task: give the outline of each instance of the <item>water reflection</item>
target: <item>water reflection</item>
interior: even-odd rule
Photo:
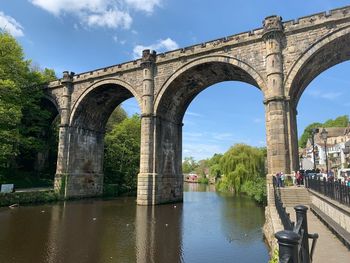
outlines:
[[[181,262],[182,248],[181,240],[182,238],[181,234],[182,224],[182,212],[183,204],[173,204],[169,205],[164,205],[157,207],[137,207],[136,217],[137,257],[137,263],[160,262]]]
[[[77,262],[81,263],[130,262],[135,263],[162,262],[233,262],[235,258],[240,262],[266,262],[268,258],[266,249],[262,240],[261,227],[264,221],[263,209],[259,208],[250,200],[244,197],[240,198],[216,193],[213,188],[197,184],[185,185],[184,203],[163,205],[155,207],[136,206],[135,199],[130,197],[113,200],[89,200],[47,205],[22,207],[12,210],[5,208],[0,209],[0,262],[13,263],[43,262],[54,263],[63,263]]]

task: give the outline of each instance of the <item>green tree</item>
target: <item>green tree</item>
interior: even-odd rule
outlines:
[[[115,126],[116,125],[120,123],[128,117],[127,114],[124,109],[120,106],[118,106],[112,113],[108,120],[108,121],[106,125],[106,132],[108,133],[112,131]]]
[[[206,160],[202,160],[198,161],[197,166],[195,169],[195,173],[200,176],[204,178],[205,178],[207,174],[209,171],[209,160],[205,159]]]
[[[30,61],[24,60],[24,54],[22,48],[12,36],[5,32],[0,32],[0,80],[12,80],[17,87],[25,85],[27,81],[26,77],[29,71]]]
[[[56,78],[53,70],[47,69],[41,71],[33,69],[30,61],[24,59],[24,54],[21,47],[14,38],[7,33],[0,32],[0,131],[0,167],[11,168],[11,174],[16,174],[14,168],[24,168],[28,170],[33,169],[36,154],[46,148],[45,135],[50,126],[50,113],[42,107],[43,92],[42,85],[47,82]]]
[[[347,115],[342,115],[344,116],[340,116],[333,120],[334,119],[330,119],[326,121],[323,125],[323,127],[327,128],[332,127],[347,127],[349,124],[349,116]]]
[[[118,192],[123,192],[135,190],[137,185],[137,175],[139,171],[140,153],[141,123],[139,115],[135,115],[130,118],[127,118],[114,126],[111,132],[107,133],[105,137],[105,147],[104,164],[105,184],[118,184]]]
[[[305,128],[303,133],[299,140],[299,147],[304,148],[305,148],[306,145],[309,138],[311,138],[312,134],[312,130],[315,128],[316,128],[322,127],[322,124],[317,122],[309,125]]]
[[[215,178],[216,178],[220,177],[222,173],[220,163],[220,161],[223,155],[221,154],[214,154],[212,158],[209,159],[209,164],[208,162],[209,168],[209,176]]]
[[[265,176],[265,154],[264,149],[252,147],[244,144],[237,144],[232,147],[224,154],[220,160],[220,164],[221,170],[224,175],[222,179],[218,184],[219,190],[232,190],[236,193],[240,193],[243,184],[248,181],[253,181],[257,178]]]
[[[13,162],[18,153],[19,133],[19,125],[22,117],[21,108],[19,101],[20,91],[13,81],[9,80],[0,80],[0,167],[6,168],[11,162]]]
[[[7,167],[14,159],[18,153],[18,146],[20,139],[19,126],[22,116],[22,105],[20,85],[24,83],[24,77],[26,74],[28,63],[24,61],[24,56],[21,48],[13,37],[7,33],[0,32],[0,167]]]
[[[312,123],[305,128],[303,133],[299,140],[299,147],[304,148],[305,148],[308,140],[312,135],[312,129],[315,128],[320,128],[325,127],[323,128],[340,127],[347,127],[349,124],[349,116],[347,115],[342,115],[344,116],[340,116],[333,120],[334,119],[330,119],[323,123],[317,123],[319,122],[313,123]]]
[[[182,165],[182,169],[183,173],[187,174],[188,173],[194,172],[198,166],[198,164],[193,157],[185,157],[183,162]]]

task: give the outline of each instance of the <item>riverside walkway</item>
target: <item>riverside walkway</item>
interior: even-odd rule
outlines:
[[[307,212],[308,226],[309,233],[318,233],[319,235],[315,249],[313,258],[313,262],[320,263],[346,263],[350,262],[350,251],[314,213],[309,208]],[[308,196],[308,191],[304,187],[300,187],[300,188],[292,186],[293,187],[287,187],[282,189],[282,198],[286,204],[286,209],[289,214],[292,221],[296,222],[295,212],[294,207],[297,204],[304,204],[310,208],[310,197],[304,195],[307,194]],[[311,239],[310,241],[310,249],[311,247]]]
[[[319,235],[313,257],[313,262],[318,263],[346,263],[350,262],[350,252],[347,248],[314,214],[314,213],[308,210],[307,215],[308,221],[308,225],[309,233],[318,233]],[[288,207],[286,212],[289,212],[291,216],[291,220],[295,221],[295,212],[292,207]],[[311,248],[311,241],[310,246]]]
[[[308,211],[308,225],[310,233],[319,233],[319,238],[315,249],[314,258],[313,262],[320,263],[338,263],[342,262],[343,263],[350,262],[350,252],[347,248],[311,211]]]

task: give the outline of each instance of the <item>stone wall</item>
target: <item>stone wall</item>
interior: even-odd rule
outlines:
[[[343,228],[348,232],[350,233],[350,208],[344,205],[340,204],[340,203],[320,194],[316,193],[315,191],[309,190],[311,199],[311,203],[332,219]]]

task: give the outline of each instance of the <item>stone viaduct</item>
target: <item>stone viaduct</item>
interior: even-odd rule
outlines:
[[[283,22],[280,16],[271,16],[264,19],[262,28],[160,54],[145,49],[141,59],[80,74],[64,72],[62,79],[52,82],[45,88],[46,96],[55,106],[60,115],[59,142],[55,189],[68,197],[81,196],[94,196],[102,194],[103,178],[103,158],[105,125],[112,111],[125,100],[131,97],[135,97],[141,109],[141,157],[138,181],[137,203],[141,205],[150,205],[183,200],[183,177],[181,168],[182,156],[182,119],[187,108],[196,95],[209,86],[222,81],[241,81],[253,85],[263,93],[264,100],[268,158],[268,169],[267,182],[278,171],[290,172],[298,168],[298,153],[296,117],[298,101],[308,84],[322,72],[337,64],[350,59],[350,6],[316,14],[290,21]]]

